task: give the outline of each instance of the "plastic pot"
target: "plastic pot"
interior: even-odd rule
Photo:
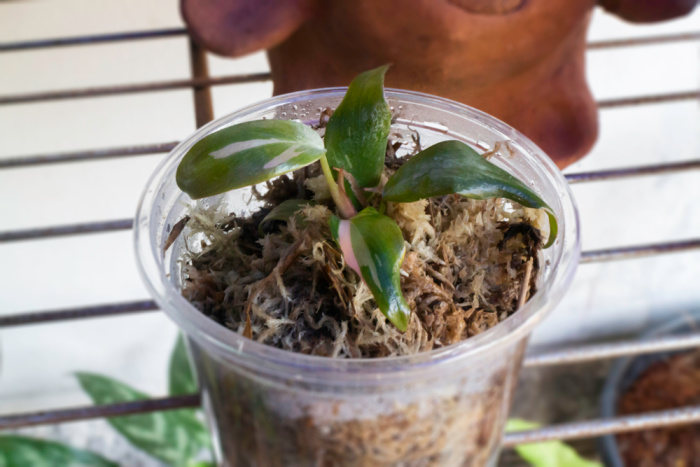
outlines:
[[[175,185],[176,166],[190,147],[202,137],[226,126],[264,118],[299,119],[310,124],[317,123],[321,109],[338,105],[345,92],[345,87],[301,92],[277,97],[243,109],[208,124],[177,146],[152,175],[140,202],[135,223],[136,252],[142,276],[158,304],[186,334],[196,368],[206,411],[215,437],[218,460],[226,466],[322,466],[329,465],[477,466],[494,465],[527,340],[532,330],[560,300],[571,281],[579,260],[579,227],[576,207],[568,186],[560,171],[538,147],[511,127],[483,113],[459,103],[414,92],[386,90],[387,99],[397,115],[391,131],[409,137],[416,130],[424,148],[447,139],[459,139],[484,152],[498,142],[509,141],[513,154],[491,160],[530,184],[554,210],[561,226],[557,242],[543,253],[537,292],[521,310],[490,330],[452,346],[412,356],[375,359],[335,359],[297,354],[250,341],[204,316],[181,296],[179,259],[183,241],[176,242],[164,256],[162,248],[171,228],[194,202]],[[249,202],[250,187],[206,200],[212,203],[225,203],[230,212],[245,214],[258,208]]]
[[[602,395],[600,408],[602,418],[613,418],[617,415],[620,398],[632,385],[652,364],[669,358],[675,355],[692,351],[692,349],[685,349],[676,351],[656,353],[631,357],[620,358],[616,360],[606,380]],[[689,313],[685,313],[664,325],[643,334],[640,340],[649,340],[666,336],[680,336],[686,334],[697,333],[700,328],[700,309]],[[615,435],[607,435],[600,438],[599,445],[600,452],[606,466],[613,467],[625,467],[620,453]]]

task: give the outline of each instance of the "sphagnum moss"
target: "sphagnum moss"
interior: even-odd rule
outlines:
[[[246,323],[246,309],[250,310],[252,339],[290,351],[331,357],[360,358],[409,355],[452,344],[489,329],[516,311],[521,290],[526,286],[529,296],[535,292],[539,265],[537,253],[542,243],[538,230],[541,221],[537,211],[503,199],[476,200],[450,195],[409,203],[387,203],[386,214],[397,222],[406,241],[406,254],[401,270],[401,289],[413,312],[406,332],[401,332],[389,323],[377,307],[367,287],[358,275],[346,265],[337,245],[330,238],[328,220],[333,206],[318,180],[320,168],[313,166],[290,177],[284,176],[270,183],[265,195],[257,194],[267,205],[247,218],[223,215],[214,208],[192,210],[184,235],[197,243],[205,236],[207,245],[200,253],[188,253],[183,260],[183,295],[205,314],[237,332],[243,333]],[[285,222],[266,222],[261,236],[260,223],[268,212],[285,199],[306,199],[310,203],[301,208],[300,216]],[[533,271],[528,285],[523,284],[528,261],[533,261]]]

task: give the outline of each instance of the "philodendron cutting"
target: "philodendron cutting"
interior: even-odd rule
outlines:
[[[319,162],[325,183],[336,212],[329,216],[330,234],[342,254],[342,261],[359,275],[367,286],[380,310],[397,329],[403,332],[409,327],[411,309],[401,288],[401,267],[407,252],[404,234],[396,220],[386,214],[389,204],[404,203],[455,195],[478,200],[505,198],[525,207],[545,210],[549,221],[549,235],[544,248],[551,246],[557,235],[557,222],[551,208],[532,190],[512,175],[490,162],[467,144],[456,140],[439,142],[396,164],[388,171],[386,161],[393,113],[384,97],[383,81],[388,67],[384,66],[361,74],[350,85],[345,96],[328,120],[323,137],[314,129],[299,121],[274,119],[251,121],[227,127],[204,137],[193,145],[182,160],[177,171],[177,185],[194,199],[216,195],[235,189],[254,185]],[[292,221],[303,224],[303,207],[313,203],[309,200],[293,198],[280,201],[258,224],[259,229],[271,221]],[[250,337],[250,307],[246,307],[246,334]]]

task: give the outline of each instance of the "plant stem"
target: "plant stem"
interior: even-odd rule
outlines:
[[[353,217],[356,213],[355,209],[347,195],[343,196],[340,191],[327,160],[325,153],[320,159],[321,166],[329,188],[330,193],[337,207],[342,218],[347,219]]]

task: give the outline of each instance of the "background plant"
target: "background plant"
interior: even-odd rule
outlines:
[[[107,418],[108,423],[134,447],[154,458],[174,467],[213,467],[210,436],[202,420],[201,410],[196,409],[175,410]],[[118,464],[96,453],[71,447],[61,443],[25,436],[5,435],[0,437],[0,467],[79,467],[114,467]],[[150,396],[122,382],[99,374],[80,372],[76,375],[81,386],[94,402],[98,405],[148,399]],[[171,354],[168,375],[170,396],[196,393],[198,389],[183,339],[179,336]]]
[[[323,139],[312,129],[299,121],[281,120],[260,120],[233,125],[205,136],[194,144],[181,161],[176,176],[178,186],[194,199],[220,194],[230,190],[256,184],[319,161],[338,214],[331,217],[331,232],[346,262],[366,283],[382,313],[401,331],[407,330],[410,310],[400,289],[400,270],[406,250],[401,230],[394,220],[384,214],[386,202],[410,202],[437,196],[456,194],[475,199],[500,197],[515,201],[526,207],[546,210],[551,230],[545,248],[553,243],[557,235],[557,223],[551,208],[521,181],[485,159],[469,146],[459,141],[444,141],[421,151],[406,162],[382,185],[385,155],[392,117],[383,89],[384,77],[388,67],[384,66],[360,74],[350,85],[342,101],[329,119]],[[282,205],[274,212],[274,219],[290,218],[303,202],[296,200]]]

